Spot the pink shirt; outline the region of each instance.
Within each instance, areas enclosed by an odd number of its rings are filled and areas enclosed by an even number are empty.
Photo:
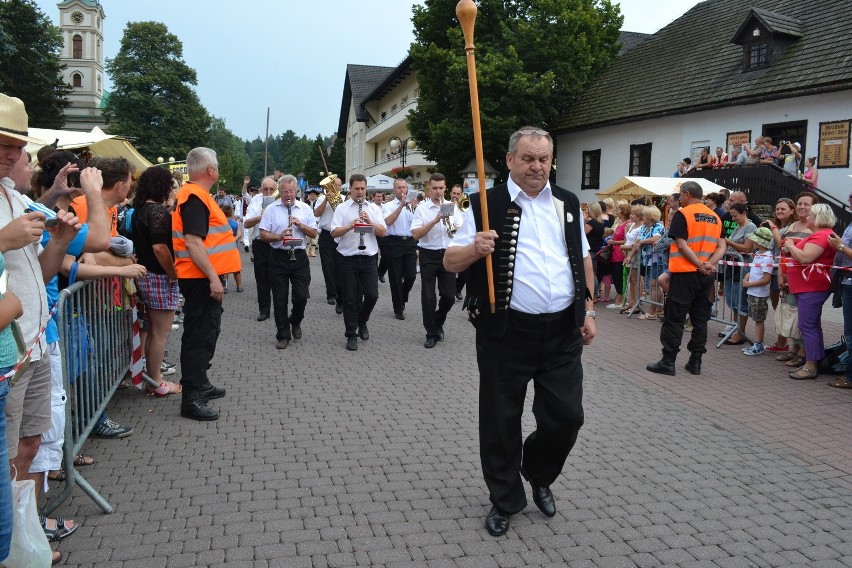
[[[612,262],[619,263],[623,262],[625,255],[623,251],[621,250],[620,245],[613,245],[612,249],[611,260]],[[616,227],[613,236],[613,241],[625,241],[626,237],[625,236],[627,223],[623,223]]]

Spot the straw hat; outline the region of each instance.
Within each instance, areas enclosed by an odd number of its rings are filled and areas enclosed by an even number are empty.
[[[45,144],[44,141],[34,138],[28,136],[28,116],[25,109],[24,104],[20,99],[0,93],[0,135],[29,143],[38,144]]]

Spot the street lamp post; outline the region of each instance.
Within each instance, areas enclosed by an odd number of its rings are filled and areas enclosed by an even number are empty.
[[[394,153],[399,152],[400,154],[400,164],[402,169],[404,170],[406,163],[407,150],[413,150],[417,147],[416,142],[413,138],[407,138],[403,141],[398,137],[394,137],[389,140],[389,147]]]

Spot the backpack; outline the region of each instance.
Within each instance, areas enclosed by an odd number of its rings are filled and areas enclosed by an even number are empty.
[[[847,365],[848,356],[847,345],[845,341],[845,336],[839,342],[825,347],[825,357],[819,362],[818,369],[819,373],[836,374],[845,374]]]
[[[133,232],[133,228],[132,223],[135,209],[131,207],[126,207],[123,211],[119,211],[117,229],[120,235],[132,240]]]

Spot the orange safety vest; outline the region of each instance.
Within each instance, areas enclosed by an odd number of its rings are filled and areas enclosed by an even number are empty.
[[[700,260],[708,261],[718,246],[718,240],[721,236],[722,228],[721,221],[717,214],[701,203],[695,203],[679,209],[686,219],[687,227],[687,245]],[[697,272],[697,267],[680,253],[674,240],[670,247],[670,256],[668,268],[670,272]]]
[[[221,275],[239,272],[241,268],[241,262],[237,246],[230,227],[224,214],[205,188],[193,182],[185,182],[179,191],[176,198],[176,208],[172,215],[172,233],[176,272],[179,278],[208,278],[193,262],[188,251],[183,230],[183,219],[179,208],[193,195],[199,198],[209,211],[209,227],[207,236],[203,241],[208,257],[217,274]]]

